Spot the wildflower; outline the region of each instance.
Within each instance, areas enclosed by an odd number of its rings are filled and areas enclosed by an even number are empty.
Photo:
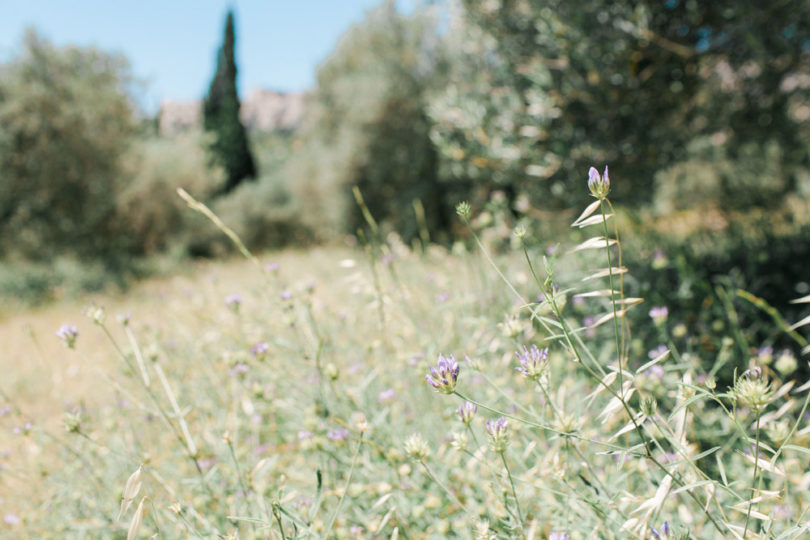
[[[472,421],[477,411],[477,405],[473,403],[465,401],[457,410],[457,413],[460,419],[464,424],[469,425]]]
[[[94,323],[100,326],[103,326],[106,320],[106,314],[103,308],[99,306],[95,306],[90,309],[88,313]]]
[[[734,386],[731,390],[731,394],[741,402],[752,409],[757,414],[768,405],[772,396],[770,385],[761,375],[761,368],[756,367],[759,369],[759,376],[755,373],[748,373],[753,370],[748,370],[736,380]]]
[[[649,351],[647,356],[651,359],[654,359],[664,354],[669,351],[668,347],[660,343],[656,348]]]
[[[241,297],[237,294],[229,294],[225,299],[225,303],[227,307],[236,313],[239,309],[242,303]]]
[[[465,201],[459,203],[456,207],[456,212],[460,217],[465,218],[469,217],[471,209],[470,204]]]
[[[467,449],[469,442],[466,432],[453,432],[452,438],[451,445],[459,451],[463,451]]]
[[[66,347],[73,349],[78,335],[78,331],[76,326],[74,325],[63,324],[56,333],[57,337],[62,340]]]
[[[774,442],[775,444],[780,445],[786,442],[790,433],[790,428],[789,423],[783,420],[778,420],[780,421],[773,422],[766,426],[765,430],[770,440]]]
[[[349,435],[349,430],[346,428],[339,428],[328,431],[327,436],[330,440],[337,442],[341,442],[346,440]]]
[[[538,349],[536,345],[532,345],[532,347],[529,351],[524,345],[523,352],[517,352],[516,355],[522,366],[515,368],[523,375],[533,381],[537,382],[544,381],[547,377],[549,369],[548,362],[548,348]]]
[[[292,298],[292,294],[288,289],[287,291],[286,289],[282,291],[280,296],[282,300],[288,301]]]
[[[430,366],[430,373],[426,374],[426,381],[438,391],[443,393],[450,394],[454,393],[459,371],[459,364],[455,360],[452,354],[445,358],[440,353],[436,367]]]
[[[589,170],[589,175],[588,186],[591,193],[596,198],[601,200],[606,198],[610,189],[610,184],[608,172],[608,166],[605,167],[604,175],[600,176],[598,170],[592,166]]]
[[[278,262],[270,262],[265,265],[264,270],[266,272],[276,272],[279,270],[280,266]]]
[[[11,526],[20,524],[23,521],[15,514],[9,513],[4,515],[4,523]]]
[[[404,443],[404,449],[409,458],[415,461],[422,462],[426,460],[430,453],[430,449],[427,443],[420,434],[413,434],[407,438]]]
[[[395,398],[396,394],[393,388],[387,388],[380,391],[377,396],[378,402],[383,403],[390,402]]]
[[[249,365],[242,362],[238,362],[229,368],[228,372],[229,374],[237,376],[246,374],[250,369]]]
[[[509,337],[511,339],[518,337],[523,331],[523,326],[518,316],[507,316],[504,322],[499,324],[505,336]]]
[[[653,254],[652,259],[652,269],[660,269],[666,267],[669,261],[665,253],[660,250],[656,250]]]
[[[796,359],[792,352],[786,349],[781,353],[776,361],[775,366],[776,370],[780,372],[781,374],[786,376],[792,374],[798,367]]]
[[[509,438],[507,430],[508,426],[507,421],[505,417],[501,417],[494,421],[490,420],[486,421],[485,426],[488,436],[490,446],[495,453],[503,453],[506,449],[509,443]]]
[[[756,360],[758,364],[765,365],[769,365],[773,360],[773,348],[769,346],[765,346],[758,349],[756,355]]]
[[[475,530],[474,533],[474,540],[494,540],[498,537],[492,532],[490,530],[489,522],[485,520],[477,520],[474,525]]]
[[[669,539],[670,535],[670,528],[667,521],[665,521],[661,529],[660,533],[652,526],[650,526],[651,532],[654,538],[661,540],[665,540]]]
[[[123,326],[128,326],[131,318],[131,314],[129,313],[122,313],[117,315],[116,314],[116,318],[117,322]]]
[[[259,342],[251,347],[251,353],[256,357],[260,359],[264,358],[269,350],[269,345],[265,342]]]
[[[570,540],[570,536],[567,533],[563,532],[558,532],[554,531],[556,532],[551,532],[548,537],[548,540]]]
[[[649,314],[654,323],[658,326],[662,325],[666,320],[668,316],[668,308],[665,306],[657,306],[650,309]]]

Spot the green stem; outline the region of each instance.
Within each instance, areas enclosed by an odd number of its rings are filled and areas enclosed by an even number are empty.
[[[622,400],[624,399],[623,380],[623,349],[619,333],[619,325],[616,304],[612,263],[612,259],[609,240],[607,224],[607,219],[604,206],[604,198],[600,206],[605,237],[606,248],[605,249],[608,263],[610,294],[613,316],[613,320],[616,348],[618,356],[619,374],[619,393]]]
[[[752,500],[756,494],[756,486],[758,474],[759,449],[760,441],[760,417],[759,410],[757,410],[756,427],[756,442],[754,454],[754,468],[752,482]],[[753,503],[751,502],[748,506],[744,531],[743,538],[746,537],[750,519]]]
[[[428,466],[425,461],[418,462],[421,464],[427,476],[440,487],[443,489],[448,496],[466,512],[472,516],[476,516],[469,509],[466,505],[464,505],[452,491],[439,480]]]
[[[339,513],[347,492],[348,492],[358,456],[363,444],[363,433],[361,432],[357,447],[352,459],[350,468],[344,489],[341,495],[336,508],[332,516],[326,529],[327,535],[332,530],[335,521]]]
[[[521,528],[523,524],[523,520],[521,511],[513,479],[505,457],[504,452],[500,452],[500,456],[506,470],[507,474],[511,487],[513,496],[515,501],[515,505],[518,516],[518,518]]]

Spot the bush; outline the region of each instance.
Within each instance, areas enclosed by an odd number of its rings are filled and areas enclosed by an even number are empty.
[[[55,47],[30,31],[25,38],[23,52],[10,64],[3,66],[0,81],[0,186],[0,247],[5,255],[16,254],[34,260],[48,260],[56,254],[68,253],[83,257],[112,256],[121,247],[114,241],[119,231],[116,222],[116,197],[122,188],[121,159],[129,147],[135,130],[134,111],[126,90],[129,83],[129,66],[123,57],[104,53],[94,48]]]

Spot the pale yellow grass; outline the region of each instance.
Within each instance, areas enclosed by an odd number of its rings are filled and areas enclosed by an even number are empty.
[[[100,403],[108,403],[116,397],[115,381],[121,361],[103,331],[83,314],[84,308],[94,304],[104,307],[107,314],[107,325],[121,345],[128,347],[124,334],[115,319],[118,314],[131,314],[133,331],[140,336],[160,332],[187,337],[197,329],[211,328],[222,315],[225,295],[238,293],[246,299],[244,309],[258,308],[256,295],[268,278],[264,271],[247,261],[241,259],[223,263],[194,263],[177,276],[152,279],[137,285],[125,294],[91,295],[72,301],[65,301],[13,315],[0,321],[0,388],[10,402],[0,396],[0,407],[10,404],[14,410],[0,417],[0,456],[0,514],[18,512],[20,497],[25,497],[28,509],[47,497],[49,472],[60,467],[57,456],[64,455],[65,445],[73,435],[66,432],[62,424],[63,414],[80,405],[91,408]],[[273,261],[280,263],[278,281],[293,290],[299,290],[311,282],[319,283],[318,295],[325,302],[335,306],[345,303],[351,288],[333,286],[368,266],[360,252],[331,248],[306,252],[289,251],[260,257],[261,264]],[[79,331],[76,350],[67,349],[54,334],[63,323],[75,324]],[[28,436],[13,433],[14,428],[23,426],[29,420],[34,427]],[[346,259],[354,260],[354,265],[339,264]]]

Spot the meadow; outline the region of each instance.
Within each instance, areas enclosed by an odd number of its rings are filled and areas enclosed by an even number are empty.
[[[0,490],[1,536],[11,538],[660,538],[802,538],[808,533],[808,383],[796,377],[800,354],[750,344],[729,307],[715,350],[697,346],[691,329],[661,306],[625,294],[625,283],[636,269],[623,267],[620,233],[602,176],[591,174],[591,192],[597,197],[573,223],[586,237],[549,246],[518,226],[501,244],[491,241],[491,226],[474,227],[478,210],[461,203],[456,211],[472,233],[449,247],[403,243],[394,234],[383,238],[370,214],[359,246],[252,254],[233,236],[245,258],[217,263],[196,263],[173,277],[154,278],[121,295],[98,295],[15,314],[0,323],[0,338],[4,345],[0,426],[4,432]],[[233,233],[204,207],[187,197],[188,203],[229,235]],[[774,313],[774,328],[804,340]]]

